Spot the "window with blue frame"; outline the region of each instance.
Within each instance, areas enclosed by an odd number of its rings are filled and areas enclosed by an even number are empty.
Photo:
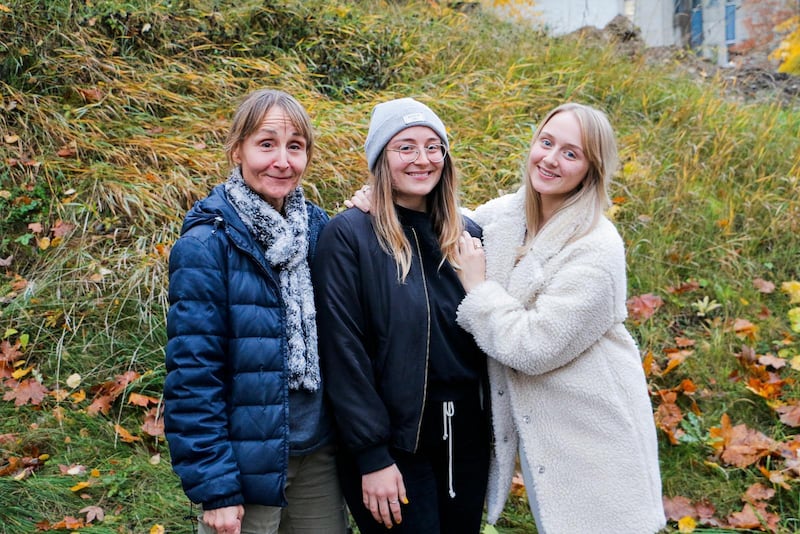
[[[731,44],[735,43],[736,39],[735,31],[736,25],[736,5],[732,3],[726,3],[725,8],[726,39],[726,44]]]

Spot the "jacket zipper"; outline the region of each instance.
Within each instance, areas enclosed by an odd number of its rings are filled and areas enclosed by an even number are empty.
[[[430,352],[431,316],[430,305],[426,278],[424,270],[424,265],[418,238],[416,231],[412,228],[411,230],[413,234],[419,260],[425,297],[427,316],[426,349],[424,371],[423,392],[422,405],[419,414],[414,450],[416,452],[418,448],[421,434],[421,428],[427,396],[427,389],[428,367]]]

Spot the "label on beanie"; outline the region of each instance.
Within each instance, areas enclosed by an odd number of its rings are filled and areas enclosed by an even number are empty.
[[[405,124],[409,124],[415,122],[419,122],[424,120],[424,115],[421,113],[413,113],[403,116],[403,120]]]

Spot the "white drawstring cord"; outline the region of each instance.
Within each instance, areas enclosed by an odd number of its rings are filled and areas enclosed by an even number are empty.
[[[453,488],[453,440],[452,423],[451,419],[454,414],[454,403],[451,401],[445,401],[443,404],[443,421],[444,433],[442,439],[448,442],[448,474],[449,494],[450,498],[454,498],[456,494]]]

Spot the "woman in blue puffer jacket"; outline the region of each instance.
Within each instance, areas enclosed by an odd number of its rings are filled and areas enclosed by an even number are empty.
[[[299,185],[312,154],[313,134],[306,110],[287,93],[265,89],[250,94],[236,110],[226,144],[226,154],[233,169],[227,181],[190,209],[170,256],[169,281],[168,343],[166,349],[165,428],[173,466],[190,501],[201,503],[200,534],[274,533],[291,531],[345,533],[347,513],[337,479],[331,427],[320,380],[315,311],[309,266],[320,231],[329,219],[322,209],[306,200]]]

